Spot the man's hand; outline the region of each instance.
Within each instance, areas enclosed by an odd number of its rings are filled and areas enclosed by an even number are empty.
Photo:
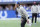
[[[27,21],[27,24],[30,24],[31,22],[31,20],[29,18]]]
[[[23,20],[21,17],[21,24]]]
[[[29,24],[29,19],[27,19],[27,24]]]

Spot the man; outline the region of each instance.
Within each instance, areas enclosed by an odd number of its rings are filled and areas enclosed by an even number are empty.
[[[37,2],[34,2],[31,8],[32,14],[32,24],[35,16],[35,23],[36,25],[37,17],[38,9],[36,3]]]
[[[28,22],[28,15],[25,9],[21,6],[20,7],[20,3],[17,3],[16,6],[18,13],[20,13],[21,17],[21,27],[25,27],[26,22]]]

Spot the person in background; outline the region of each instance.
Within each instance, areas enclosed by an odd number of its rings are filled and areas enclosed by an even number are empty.
[[[24,6],[25,10],[29,10],[30,7],[26,4]]]
[[[28,10],[31,10],[31,5],[30,5]]]
[[[37,17],[38,9],[35,1],[31,7],[32,17],[32,24],[35,16],[35,23],[36,25]]]
[[[8,6],[5,6],[5,9],[8,10],[9,10]]]
[[[13,6],[9,4],[8,5],[9,10],[13,10]]]
[[[0,6],[0,10],[3,10],[3,8],[4,7]]]
[[[31,7],[27,6],[26,10],[29,10],[30,8]]]
[[[27,7],[25,3],[23,7],[26,9]]]
[[[38,16],[39,18],[40,10],[40,1],[37,7],[38,7]]]

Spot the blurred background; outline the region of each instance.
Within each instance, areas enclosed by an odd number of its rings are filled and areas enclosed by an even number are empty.
[[[23,6],[26,10],[27,11],[29,16],[32,17],[31,12],[31,7],[35,1],[37,6],[38,4],[40,1],[40,0],[0,0],[0,15],[1,13],[0,17],[0,19],[2,15],[2,17],[6,16],[6,18],[14,18],[18,17],[19,19],[20,16],[17,12],[15,8],[15,3],[19,2],[21,6],[22,4]],[[2,10],[2,14],[1,12]],[[5,13],[6,13],[6,14],[5,15]],[[13,13],[13,14],[12,15],[12,13]],[[17,16],[17,14],[18,14],[18,15]]]
[[[20,20],[21,16],[17,11],[15,8],[15,3],[19,2],[21,6],[22,5],[28,13],[29,17],[32,18],[31,7],[35,1],[37,6],[40,2],[40,0],[0,0],[0,27],[16,27],[20,27],[20,22],[19,18]],[[40,27],[39,25],[40,25],[38,21],[37,23],[38,25],[35,26],[34,24],[32,27]],[[39,19],[40,18],[40,14],[38,14]],[[5,21],[4,22],[4,20],[5,20]],[[15,21],[14,22],[14,20],[15,20]],[[15,25],[15,23],[16,23],[16,24]],[[27,27],[27,26],[26,25],[26,27]],[[18,19],[18,20],[17,20],[17,19]],[[18,25],[19,25],[19,26],[18,26]]]

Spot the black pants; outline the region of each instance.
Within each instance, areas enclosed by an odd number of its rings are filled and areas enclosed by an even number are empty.
[[[21,27],[25,27],[25,25],[27,21],[25,17],[22,17],[22,19],[23,19],[21,23]]]
[[[35,16],[35,24],[37,20],[37,13],[32,13],[32,24]]]

